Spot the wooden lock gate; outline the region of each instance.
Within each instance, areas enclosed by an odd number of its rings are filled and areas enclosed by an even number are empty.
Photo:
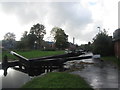
[[[7,56],[5,56],[2,62],[2,69],[4,70],[4,74],[6,77],[7,73],[7,69],[10,67],[13,67],[15,69],[28,74],[30,76],[36,76],[41,74],[45,72],[46,70],[46,72],[50,72],[57,69],[60,71],[63,71],[64,70],[64,66],[63,68],[65,62],[73,60],[80,60],[85,59],[92,58],[92,56],[87,56],[81,57],[79,56],[85,53],[81,52],[73,52],[65,54],[59,55],[50,56],[38,58],[28,59],[17,53],[13,51],[10,52],[10,53],[18,58],[19,60],[12,61],[8,61],[8,60]],[[17,66],[19,67],[16,67]]]

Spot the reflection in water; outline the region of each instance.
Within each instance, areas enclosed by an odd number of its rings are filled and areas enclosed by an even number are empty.
[[[3,73],[5,77],[7,74],[7,69],[9,68],[4,68],[4,73]]]
[[[93,63],[94,62],[90,59],[85,59],[83,60],[79,60],[83,62]]]
[[[3,75],[4,71],[2,70],[0,70],[0,80],[2,80],[2,87],[0,89],[3,88],[16,88],[20,87],[28,81],[32,79],[28,76],[28,75],[18,71],[14,70],[10,68],[9,67],[7,71],[8,73],[6,77]]]
[[[0,70],[0,90],[1,90],[2,86],[2,80],[1,76],[3,75],[4,71],[2,70]]]

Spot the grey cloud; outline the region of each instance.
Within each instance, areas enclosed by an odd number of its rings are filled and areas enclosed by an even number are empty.
[[[68,23],[74,25],[72,26],[76,25],[77,26],[86,24],[90,22],[91,22],[91,15],[90,11],[84,8],[79,4],[81,3],[52,3],[49,10],[50,10],[49,17],[50,18],[49,21],[55,23],[60,24],[64,23],[62,24]]]
[[[87,40],[89,39],[85,37],[87,36],[82,35],[82,33],[80,32],[84,31],[84,30],[87,26],[87,24],[92,23],[92,16],[90,11],[88,10],[90,9],[84,8],[82,7],[80,3],[52,3],[51,5],[53,6],[49,9],[51,13],[49,13],[48,17],[51,19],[48,19],[48,22],[51,23],[56,26],[63,26],[65,31],[66,32],[68,33],[70,37],[76,37],[76,39],[81,39],[79,40],[85,39],[83,40]]]
[[[13,14],[14,13],[19,19],[22,24],[27,24],[34,21],[38,21],[43,22],[46,20],[48,24],[53,26],[64,27],[65,32],[69,34],[70,37],[76,37],[76,39],[88,41],[90,35],[94,32],[96,31],[91,32],[91,34],[82,34],[82,33],[85,29],[89,23],[93,23],[92,17],[92,13],[89,10],[89,8],[84,8],[81,3],[61,2],[41,3],[43,2],[37,3],[39,2],[35,3],[31,2],[33,3],[1,3],[3,11],[9,14]],[[37,23],[39,22],[35,22]]]
[[[44,3],[39,3],[41,4],[34,2],[36,3],[32,3],[18,2],[5,2],[1,4],[2,6],[3,11],[8,14],[15,14],[18,18],[20,20],[21,24],[27,24],[34,21],[39,19],[40,17],[44,17],[45,13],[46,15],[45,10],[47,8],[44,7]]]

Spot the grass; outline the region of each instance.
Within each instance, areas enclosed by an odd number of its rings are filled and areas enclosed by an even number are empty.
[[[2,59],[2,53],[0,53],[0,62]]]
[[[84,79],[77,75],[75,75],[63,72],[53,72],[49,73],[40,77],[37,77],[30,81],[21,87],[24,88],[91,88],[92,89],[84,80]]]
[[[17,51],[15,52],[29,59],[34,58],[42,57],[47,56],[55,55],[64,54],[64,51],[42,51],[36,50],[33,50],[29,51]],[[9,60],[16,60],[17,59],[13,54],[12,56],[9,52],[3,51],[2,54],[2,59],[6,54],[8,56]]]
[[[114,56],[104,56],[106,57],[101,57],[102,60],[109,61],[113,63],[118,65],[120,68],[120,59],[119,59]]]

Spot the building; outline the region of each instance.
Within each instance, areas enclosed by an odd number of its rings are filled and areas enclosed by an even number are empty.
[[[115,31],[113,34],[114,47],[115,55],[117,58],[120,58],[120,28],[116,30]]]
[[[46,43],[50,46],[48,47],[54,48],[54,42],[46,41]]]

